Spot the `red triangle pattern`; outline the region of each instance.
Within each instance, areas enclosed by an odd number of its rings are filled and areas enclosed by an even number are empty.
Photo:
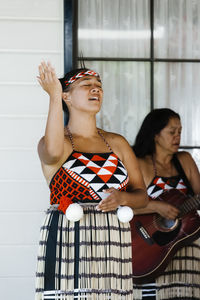
[[[94,155],[91,160],[92,161],[105,161],[106,159],[98,155]]]
[[[80,157],[84,155],[80,153],[75,152],[77,153],[73,153],[73,157],[77,158],[77,159],[83,163],[85,165],[87,165],[90,160],[88,159],[84,156],[85,159],[81,159]]]
[[[83,155],[80,153],[75,152],[75,154],[74,152],[72,156],[76,158],[78,158]]]
[[[102,167],[98,167],[88,166],[86,167],[90,169],[94,172],[96,173],[94,174],[97,174],[101,168]]]
[[[98,173],[98,177],[99,177],[106,183],[107,183],[113,174],[109,174],[103,175],[104,174],[100,175]]]
[[[87,165],[89,161],[91,161],[95,163],[95,161],[106,161],[106,159],[102,157],[99,155],[94,155],[91,160],[86,158],[87,159],[83,159],[79,158],[84,154],[80,153],[74,153],[73,156],[83,163],[85,165],[96,174],[103,168],[111,172],[112,174],[100,174],[96,175],[99,177],[106,183],[109,181],[116,169],[118,164],[118,160],[112,160],[112,156],[116,157],[117,159],[117,156],[113,154],[108,157],[111,158],[107,160],[109,161],[110,161],[116,166],[101,166],[103,167],[97,166],[89,166]]]
[[[111,177],[115,172],[117,168],[118,165],[118,157],[114,154],[113,154],[109,157],[108,161],[110,161],[116,166],[103,166],[103,168],[104,168],[110,172],[113,173],[111,174],[109,175],[110,174],[100,175],[98,173],[98,175],[105,183],[108,182]],[[116,160],[112,160],[112,156],[113,157],[117,158]]]
[[[101,167],[109,171],[110,172],[112,173],[110,174],[98,174],[99,177],[106,183],[107,183],[115,172],[116,168],[117,170],[118,160],[107,159],[109,160],[107,161],[111,161],[115,166],[104,166],[104,165]],[[113,156],[115,156],[114,154]]]
[[[104,168],[112,173],[114,173],[116,169],[117,166],[108,166],[104,167]]]
[[[166,183],[164,182],[159,183],[157,182],[161,179],[159,178],[155,178],[154,182],[153,182],[157,187],[158,185],[161,189],[165,189],[165,187]]]
[[[105,166],[107,167],[102,167],[105,169],[111,172],[111,174],[104,174],[106,175],[102,174],[98,174],[99,178],[100,177],[106,184],[112,176],[116,169],[116,167],[114,167],[108,166],[109,167]]]

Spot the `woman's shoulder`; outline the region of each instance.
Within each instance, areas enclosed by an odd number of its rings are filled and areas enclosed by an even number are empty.
[[[40,159],[43,172],[44,176],[45,177],[48,184],[55,173],[63,164],[65,162],[72,152],[73,151],[72,146],[67,136],[64,140],[64,148],[63,153],[60,157],[59,159],[54,162],[50,163],[46,162],[45,157],[45,155],[42,156],[41,151],[42,153],[42,149],[44,142],[44,137],[42,137],[39,142],[38,145],[38,152]]]
[[[190,153],[186,151],[180,151],[176,153],[176,155],[181,164],[188,164],[188,163],[190,164],[193,160],[193,159]]]
[[[141,171],[142,172],[146,187],[147,186],[148,186],[152,180],[155,175],[152,159],[153,158],[149,155],[145,155],[147,156],[141,158],[137,158],[138,160]]]
[[[116,139],[120,140],[118,139],[126,140],[125,137],[124,137],[121,135],[117,133],[113,132],[106,131],[102,129],[98,128],[99,131],[106,137],[114,140]]]
[[[153,162],[152,161],[152,157],[149,155],[147,155],[143,157],[139,157],[137,158],[140,164],[144,166],[152,166]]]
[[[122,162],[125,162],[130,156],[133,160],[135,159],[134,154],[126,138],[119,134],[111,132],[101,130],[101,132],[104,137],[106,141],[109,145],[113,152],[119,157]]]
[[[152,159],[150,155],[146,155],[146,156],[141,158],[137,158],[141,169],[143,173],[147,174],[151,176],[153,176],[154,172]]]
[[[64,148],[63,155],[66,156],[66,155],[71,153],[72,149],[72,143],[68,134],[68,133],[65,132],[64,135]],[[42,136],[39,141],[38,143],[38,147],[37,148],[38,152],[41,162],[45,163],[45,157],[43,158],[42,156],[44,155],[42,155],[44,151],[43,150],[45,146],[45,136]],[[60,158],[62,161],[62,156]]]
[[[189,152],[185,151],[181,151],[177,153],[178,160],[179,160],[184,171],[188,179],[189,180],[195,194],[199,194],[200,192],[200,174],[197,165]]]
[[[181,151],[176,154],[176,155],[180,163],[188,178],[190,178],[192,172],[196,171],[197,167],[195,162],[190,153],[186,151]]]
[[[100,131],[103,135],[106,140],[110,145],[112,147],[117,147],[117,148],[122,146],[122,144],[125,148],[125,146],[129,146],[129,144],[125,137],[120,134],[112,132],[105,131],[101,129],[99,129]]]

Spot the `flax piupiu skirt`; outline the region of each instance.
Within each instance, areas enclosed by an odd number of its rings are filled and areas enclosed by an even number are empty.
[[[164,300],[200,300],[200,238],[192,243],[178,250],[163,273],[163,274],[156,278],[155,282],[152,286],[155,287],[151,289],[151,285],[152,284],[142,285],[134,285],[134,296],[135,300],[140,300],[144,299],[148,300],[147,294],[155,294],[155,299]]]
[[[66,300],[78,299],[109,300],[133,300],[132,265],[131,235],[129,222],[124,223],[120,223],[115,212],[104,213],[96,210],[94,206],[84,206],[84,216],[80,221],[76,222],[68,221],[63,213],[51,208],[47,211],[44,223],[41,228],[36,277],[36,293],[35,300],[49,299]]]

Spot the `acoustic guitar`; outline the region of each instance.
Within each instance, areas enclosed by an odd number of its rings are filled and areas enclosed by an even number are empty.
[[[171,189],[161,194],[156,200],[163,201],[175,206],[179,209],[180,213],[176,220],[169,220],[164,218],[156,213],[143,215],[135,215],[131,222],[132,246],[133,268],[133,281],[136,283],[147,283],[153,280],[163,272],[174,255],[180,248],[191,243],[200,236],[200,217],[196,209],[200,207],[200,197],[198,196],[193,197],[186,195],[182,192],[176,189]]]

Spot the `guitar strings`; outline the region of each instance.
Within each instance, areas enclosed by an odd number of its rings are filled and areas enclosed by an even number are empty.
[[[179,214],[179,218],[183,216],[188,212],[196,208],[197,204],[200,205],[200,195],[197,195],[193,197],[190,195],[185,195],[183,192],[179,191],[179,192],[183,199],[184,197],[185,199],[185,200],[182,204],[179,209],[182,212]],[[154,224],[163,218],[162,216],[158,215],[153,219],[153,220],[145,225],[145,230],[147,226],[150,229],[154,229]],[[156,197],[160,200],[163,201],[163,194],[161,198],[161,196]],[[171,195],[171,201],[174,197],[176,201],[177,195],[173,195],[172,197]],[[170,191],[165,191],[166,195],[168,193],[170,194],[172,190],[168,190]],[[179,190],[175,190],[176,192]],[[185,201],[188,200],[190,201]]]

